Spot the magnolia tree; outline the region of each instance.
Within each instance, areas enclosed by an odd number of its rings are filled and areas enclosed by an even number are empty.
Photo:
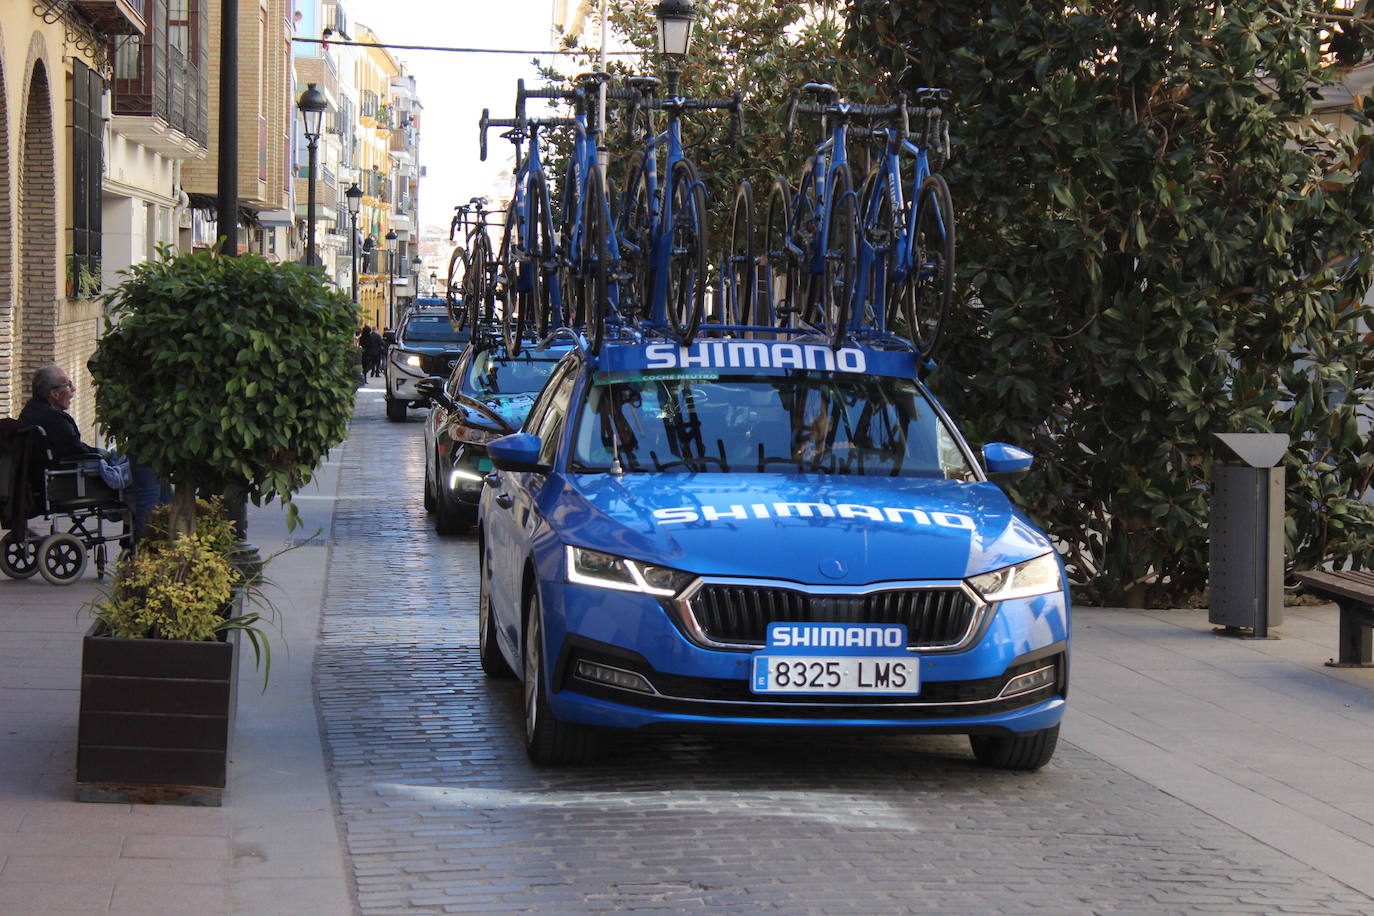
[[[1374,193],[1368,110],[1349,113],[1361,131],[1350,136],[1313,121],[1313,102],[1331,78],[1330,19],[1315,18],[1335,3],[1259,0],[1219,3],[853,0],[848,7],[848,53],[877,59],[889,93],[925,85],[951,88],[954,155],[944,168],[956,205],[960,292],[933,385],[964,419],[975,438],[1013,440],[1034,449],[1039,461],[1017,495],[1060,544],[1072,576],[1093,599],[1131,605],[1179,602],[1205,584],[1213,432],[1287,432],[1287,556],[1297,566],[1374,561],[1374,510],[1366,500],[1374,465],[1367,434],[1374,361],[1366,331]]]
[[[106,297],[111,313],[90,366],[96,387],[96,409],[105,430],[118,445],[174,485],[171,535],[193,532],[197,491],[242,492],[258,503],[277,497],[288,503],[288,524],[294,527],[297,518],[289,497],[310,481],[318,462],[345,436],[356,389],[356,306],[344,295],[326,289],[318,271],[253,255],[234,258],[206,252],[170,257],[135,265],[126,279]]]

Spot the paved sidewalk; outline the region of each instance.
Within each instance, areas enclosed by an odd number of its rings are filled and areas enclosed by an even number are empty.
[[[7,916],[60,916],[70,913],[189,914],[349,914],[352,908],[318,733],[312,683],[312,669],[338,466],[331,459],[297,500],[305,525],[288,536],[280,506],[249,507],[249,535],[265,557],[322,529],[319,536],[274,559],[268,567],[269,595],[279,613],[269,688],[264,692],[245,641],[235,740],[224,808],[81,804],[73,801],[81,638],[91,617],[81,606],[101,593],[92,568],[76,585],[55,588],[37,576],[20,582],[0,578],[0,914]]]

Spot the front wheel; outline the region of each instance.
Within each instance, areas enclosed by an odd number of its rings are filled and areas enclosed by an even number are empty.
[[[470,320],[468,312],[470,307],[461,294],[467,275],[468,258],[466,250],[460,247],[455,249],[450,259],[445,298],[450,324],[456,333],[460,333]]]
[[[403,400],[399,400],[388,397],[386,400],[386,416],[388,421],[393,422],[404,422],[407,418],[407,413],[408,403]]]
[[[86,568],[88,556],[85,546],[80,538],[73,534],[68,532],[54,534],[44,539],[38,548],[37,559],[38,571],[47,582],[56,585],[69,585],[80,579]]]
[[[511,678],[514,673],[501,652],[497,640],[495,619],[491,609],[490,576],[486,552],[483,548],[479,553],[479,662],[484,673],[490,678]]]
[[[706,224],[706,206],[704,190],[691,163],[685,160],[675,163],[671,177],[672,213],[666,310],[668,324],[683,346],[690,345],[703,318],[707,283],[706,258],[708,247]]]
[[[788,267],[789,257],[787,243],[791,210],[791,192],[781,178],[774,177],[769,192],[765,211],[764,234],[758,265],[759,288],[755,301],[756,305],[752,318],[755,324],[766,327],[777,327],[785,324],[791,310],[789,301],[794,292],[787,286],[791,273]]]
[[[578,253],[577,273],[581,292],[580,297],[585,318],[585,332],[591,353],[598,353],[604,340],[606,322],[612,307],[610,300],[610,276],[615,266],[611,265],[609,235],[611,230],[606,218],[609,208],[599,169],[592,169],[588,172],[582,219],[581,249]]]
[[[738,189],[732,215],[727,267],[725,279],[726,305],[725,323],[751,324],[753,317],[753,303],[756,290],[756,257],[754,243],[754,201],[752,187],[748,180],[742,180]]]
[[[595,756],[595,734],[586,727],[557,719],[550,708],[545,681],[542,610],[536,587],[532,587],[528,600],[523,652],[525,732],[527,753],[533,763],[543,765],[574,764],[588,762]]]
[[[857,209],[855,195],[845,188],[843,193],[833,201],[827,220],[827,243],[825,269],[823,276],[823,300],[826,310],[827,329],[834,349],[840,349],[852,322],[856,325],[861,322],[853,321],[854,311],[851,305],[855,296],[858,248]]]
[[[38,573],[37,550],[36,542],[24,538],[22,531],[6,535],[0,545],[0,572],[12,579],[26,579]]]
[[[937,346],[952,301],[955,264],[955,229],[950,192],[944,179],[938,173],[928,177],[922,185],[916,205],[912,276],[907,280],[911,287],[911,315],[912,337],[923,355],[930,355]]]
[[[1059,724],[1048,728],[1024,734],[1000,735],[969,735],[973,755],[980,764],[993,768],[1020,771],[1032,771],[1040,769],[1050,761],[1056,749],[1059,732]]]

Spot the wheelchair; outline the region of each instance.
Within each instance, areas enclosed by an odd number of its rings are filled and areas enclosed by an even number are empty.
[[[94,553],[97,577],[102,579],[109,564],[108,543],[128,539],[133,531],[131,506],[125,500],[124,488],[110,488],[101,475],[98,456],[82,456],[59,461],[54,458],[42,427],[30,426],[12,430],[0,440],[0,517],[10,529],[0,542],[0,572],[14,579],[28,578],[37,573],[54,586],[75,583],[84,575],[90,556]],[[42,517],[46,533],[38,533],[28,525],[28,520]]]

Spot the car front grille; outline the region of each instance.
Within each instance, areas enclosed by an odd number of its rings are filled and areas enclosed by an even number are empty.
[[[448,378],[457,360],[457,353],[445,353],[447,354],[427,355],[422,355],[422,369],[427,376],[438,376]]]
[[[958,587],[904,588],[853,594],[815,593],[777,586],[705,582],[687,598],[686,607],[700,635],[712,643],[755,647],[765,645],[769,623],[903,624],[907,627],[909,648],[950,649],[965,643],[975,627],[982,607],[968,592]]]

